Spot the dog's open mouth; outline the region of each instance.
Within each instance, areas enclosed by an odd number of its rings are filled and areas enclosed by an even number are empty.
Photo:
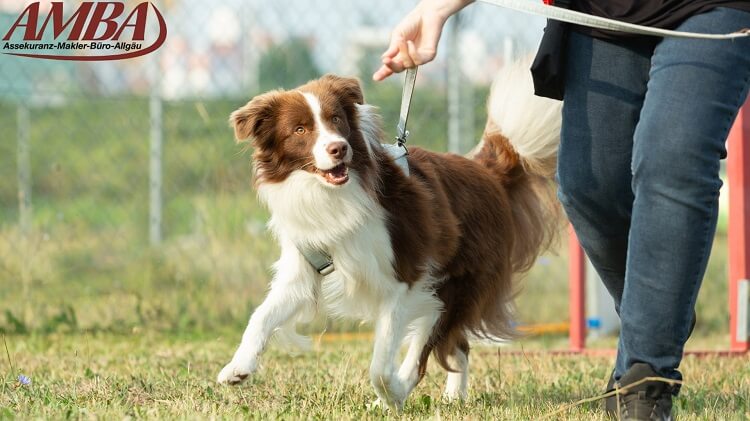
[[[318,173],[322,175],[328,183],[335,185],[341,185],[345,183],[349,180],[348,167],[343,163],[342,163],[328,170],[322,170],[318,169]]]

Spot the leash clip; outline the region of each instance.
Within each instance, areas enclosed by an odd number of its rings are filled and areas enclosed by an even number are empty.
[[[407,149],[405,145],[406,145],[406,140],[410,133],[408,130],[407,130],[402,133],[399,127],[399,133],[395,138],[395,140],[398,146]]]

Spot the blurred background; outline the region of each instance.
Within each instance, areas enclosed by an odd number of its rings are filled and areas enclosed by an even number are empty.
[[[229,113],[260,92],[281,87],[290,88],[329,72],[361,78],[366,101],[380,107],[388,135],[395,134],[402,79],[400,75],[377,85],[370,80],[388,43],[390,30],[417,1],[275,0],[163,0],[154,2],[165,16],[169,31],[167,41],[157,52],[137,59],[108,62],[60,62],[0,55],[0,332],[31,333],[94,331],[133,333],[144,329],[181,333],[208,333],[244,325],[252,309],[262,300],[278,250],[264,228],[268,214],[257,202],[251,186],[250,153],[234,143],[227,121]],[[506,63],[534,52],[542,33],[544,20],[476,3],[448,21],[436,61],[420,70],[410,121],[410,143],[441,151],[466,152],[478,141],[485,119],[485,102],[493,74]],[[554,323],[567,321],[567,267],[564,247],[542,256],[527,278],[520,298],[520,323]],[[727,331],[725,223],[724,216],[700,300],[698,334],[723,334]],[[0,0],[0,28],[9,28],[28,1]],[[320,321],[310,330],[368,329],[342,322]],[[72,11],[78,2],[66,2],[65,10]]]

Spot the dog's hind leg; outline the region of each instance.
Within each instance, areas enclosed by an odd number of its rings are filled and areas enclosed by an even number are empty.
[[[443,395],[444,398],[450,401],[458,399],[464,400],[467,398],[469,369],[469,344],[465,339],[459,343],[454,352],[448,356],[447,361],[454,372],[449,371],[447,376],[445,389]]]
[[[272,282],[271,289],[264,301],[251,316],[241,342],[231,361],[220,372],[217,379],[219,383],[237,384],[241,382],[257,369],[258,359],[268,340],[277,328],[288,322],[303,309],[315,306],[317,291],[317,274],[295,247],[291,244],[282,242],[282,250],[281,257],[275,266],[276,272]]]

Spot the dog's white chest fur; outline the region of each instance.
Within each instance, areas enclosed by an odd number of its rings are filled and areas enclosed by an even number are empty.
[[[328,249],[334,261],[335,271],[323,279],[322,288],[322,297],[329,312],[334,315],[352,317],[370,321],[377,313],[378,308],[384,297],[389,296],[393,289],[400,285],[395,280],[392,267],[393,256],[389,236],[382,215],[370,215],[359,228]]]
[[[384,210],[361,186],[356,173],[352,173],[350,182],[339,188],[331,188],[321,184],[316,175],[298,170],[282,183],[262,185],[259,189],[259,196],[267,203],[272,214],[269,226],[280,238],[282,246],[307,245],[327,251],[334,261],[335,271],[322,279],[319,299],[331,315],[371,320],[377,312],[380,302],[396,288],[402,287],[395,280],[393,265],[393,253]]]

